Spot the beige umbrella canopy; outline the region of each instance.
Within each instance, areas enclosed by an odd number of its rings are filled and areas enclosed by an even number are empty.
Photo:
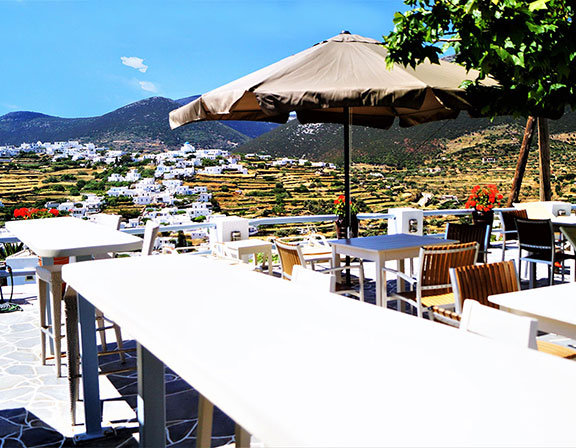
[[[387,67],[386,60],[387,50],[379,41],[357,35],[343,33],[296,54],[209,92],[192,102],[170,113],[170,126],[174,128],[192,122],[206,120],[240,120],[286,122],[290,112],[295,111],[301,123],[321,122],[344,123],[343,107],[352,107],[351,116],[353,124],[381,128],[389,128],[395,117],[399,117],[401,126],[410,126],[436,120],[456,117],[459,111],[472,109],[472,105],[466,100],[463,89],[458,88],[464,79],[475,79],[475,73],[468,73],[459,65],[442,61],[438,64],[424,63],[413,69],[397,64]]]
[[[459,87],[464,79],[476,79],[476,73],[469,73],[461,66],[446,61],[439,64],[424,63],[413,69],[397,64],[388,66],[386,61],[387,49],[376,40],[343,32],[343,33],[207,93],[188,104],[170,113],[170,125],[173,129],[188,123],[206,120],[237,120],[287,122],[290,113],[295,111],[300,123],[328,122],[344,124],[344,159],[346,204],[350,203],[349,168],[349,124],[388,129],[398,116],[401,127],[406,127],[427,122],[457,117],[460,110],[474,110],[464,91]],[[350,214],[348,209],[346,217],[348,223]]]

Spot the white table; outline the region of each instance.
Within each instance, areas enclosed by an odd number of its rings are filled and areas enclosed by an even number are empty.
[[[114,252],[138,250],[142,247],[142,239],[136,236],[123,233],[105,226],[70,217],[14,221],[6,222],[6,228],[41,258],[44,266],[52,265],[54,257],[75,257],[77,261],[91,260],[94,256]],[[79,294],[78,303],[78,311],[81,330],[82,375],[85,406],[86,433],[77,437],[80,441],[104,436],[104,431],[101,425],[102,417],[99,399],[98,370],[97,350],[95,329],[94,306],[85,300]],[[96,281],[104,281],[102,277]]]
[[[569,216],[558,216],[551,219],[552,223],[555,227],[566,226],[576,226],[576,217],[575,215],[571,215]]]
[[[261,253],[266,257],[267,261],[269,274],[273,276],[272,250],[273,244],[266,241],[255,239],[247,239],[249,240],[244,240],[229,242],[225,242],[224,245],[231,257],[243,260],[249,255],[253,255],[254,259],[254,264],[257,265],[257,254]]]
[[[563,335],[576,340],[576,283],[568,283],[566,284],[556,285],[491,296],[489,300],[504,309],[513,313],[532,317],[537,319],[539,329],[543,331]]]
[[[332,246],[332,257],[334,266],[340,266],[341,256],[355,257],[375,262],[376,276],[376,306],[386,306],[386,274],[383,268],[386,261],[395,260],[399,262],[399,270],[404,270],[403,263],[405,259],[418,257],[420,247],[430,245],[439,245],[455,243],[458,241],[444,239],[431,236],[421,236],[409,234],[395,234],[347,239],[333,240],[329,241]]]
[[[137,339],[141,347],[139,397],[140,445],[159,447],[164,444],[163,416],[156,404],[162,403],[163,362],[266,446],[300,447],[473,446],[575,446],[576,438],[573,427],[576,416],[576,364],[531,350],[513,347],[448,327],[328,293],[318,294],[298,285],[263,274],[241,270],[200,257],[157,256],[132,259],[103,260],[64,266],[63,279]],[[434,397],[418,384],[445,385],[446,396]],[[163,297],[169,306],[158,306],[158,297]],[[142,281],[151,278],[163,278],[161,282]]]

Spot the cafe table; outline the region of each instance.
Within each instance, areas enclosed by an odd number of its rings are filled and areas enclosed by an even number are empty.
[[[553,225],[556,229],[562,226],[572,227],[576,226],[576,215],[571,215],[569,216],[558,216],[551,219]]]
[[[44,266],[52,265],[55,257],[74,257],[76,262],[91,260],[94,256],[114,252],[139,250],[142,246],[142,239],[136,236],[120,232],[105,226],[72,217],[12,221],[6,222],[6,228],[36,254],[40,257]],[[101,437],[105,431],[101,426],[102,416],[99,398],[97,349],[95,329],[94,306],[78,295],[78,312],[81,329],[82,378],[85,404],[84,410],[85,414],[86,432],[76,437],[79,441]],[[97,281],[105,281],[102,277]]]
[[[166,365],[265,446],[276,447],[491,446],[576,446],[576,433],[572,430],[576,415],[576,364],[531,350],[508,345],[425,320],[329,293],[321,293],[285,280],[242,269],[196,255],[174,257],[162,255],[142,258],[101,260],[64,266],[63,279],[134,337],[139,347],[138,419],[140,424],[140,446],[160,448],[165,445],[164,369]],[[236,439],[236,447],[247,446],[247,439]],[[210,446],[206,438],[196,446]],[[439,386],[431,396],[428,386]]]
[[[488,299],[493,303],[499,305],[501,309],[517,314],[532,317],[538,319],[538,327],[541,331],[562,335],[576,340],[576,283],[569,283],[537,288],[490,296]]]
[[[254,259],[254,265],[258,265],[258,254],[262,254],[266,261],[269,275],[273,275],[273,263],[272,250],[273,244],[270,242],[257,239],[249,239],[237,241],[227,242],[223,243],[231,257],[238,259],[243,260],[252,255]]]
[[[376,278],[376,306],[386,306],[386,274],[384,270],[385,261],[398,260],[398,270],[404,270],[404,260],[418,257],[420,247],[425,246],[457,243],[457,240],[448,240],[432,236],[424,236],[409,234],[396,234],[333,240],[328,241],[332,247],[332,262],[335,267],[340,266],[342,256],[349,256],[375,262]],[[400,278],[398,281],[400,286]]]

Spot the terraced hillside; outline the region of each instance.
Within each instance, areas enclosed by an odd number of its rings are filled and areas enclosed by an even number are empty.
[[[510,190],[523,128],[509,123],[500,123],[483,130],[468,133],[444,140],[445,149],[429,155],[413,166],[400,168],[394,165],[354,164],[352,168],[353,197],[361,203],[361,211],[386,212],[390,207],[409,206],[432,209],[458,208],[462,206],[472,186],[480,183],[495,183],[505,195]],[[342,169],[320,169],[310,166],[270,167],[261,161],[245,159],[243,163],[249,168],[249,175],[229,174],[218,176],[199,175],[186,183],[192,185],[206,185],[214,196],[215,211],[247,217],[302,215],[331,213],[334,199],[344,190]],[[18,205],[39,205],[52,200],[80,200],[85,193],[103,194],[112,185],[105,180],[111,172],[125,171],[135,167],[149,175],[153,167],[140,163],[118,166],[85,166],[80,162],[63,161],[51,164],[47,158],[31,155],[0,162],[0,200],[9,208]],[[576,133],[567,128],[553,134],[551,144],[552,184],[554,199],[576,203]],[[520,200],[534,200],[538,198],[538,153],[534,148],[530,153]],[[131,217],[138,216],[142,209],[127,202],[112,201],[107,210]],[[445,221],[431,218],[427,224],[439,230]],[[374,232],[382,231],[384,223],[371,223]],[[331,223],[326,223],[322,228],[329,229]],[[286,231],[295,231],[287,226]]]

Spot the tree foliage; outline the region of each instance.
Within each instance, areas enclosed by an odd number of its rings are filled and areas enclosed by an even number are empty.
[[[466,86],[471,95],[479,95],[488,102],[481,112],[494,116],[498,114],[529,115],[559,118],[567,106],[574,108],[576,104],[576,24],[574,20],[576,3],[570,0],[405,0],[410,9],[404,13],[396,13],[394,19],[395,29],[384,39],[389,51],[389,60],[413,66],[427,59],[436,64],[441,54],[451,48],[455,53],[454,60],[468,69],[475,69],[479,71],[476,81]],[[500,83],[500,92],[488,96],[478,82],[490,76]]]

